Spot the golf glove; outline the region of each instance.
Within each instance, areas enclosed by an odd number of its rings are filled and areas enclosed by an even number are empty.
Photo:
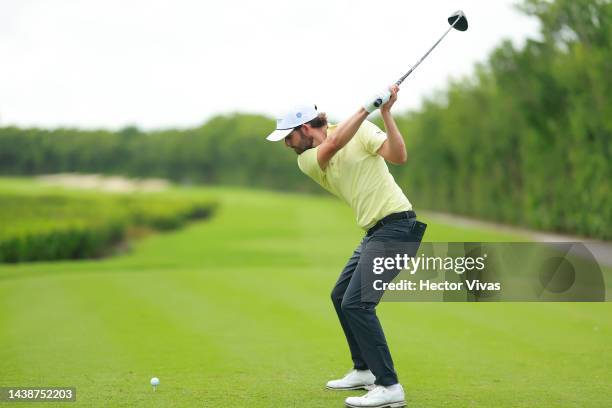
[[[388,89],[384,91],[377,94],[370,98],[364,106],[365,110],[370,114],[378,109],[384,104],[390,100],[391,93]]]

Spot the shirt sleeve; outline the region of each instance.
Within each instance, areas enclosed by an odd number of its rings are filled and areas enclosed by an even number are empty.
[[[368,121],[364,121],[359,131],[360,140],[362,145],[366,151],[372,155],[376,155],[378,151],[382,145],[387,139],[386,133],[373,123]]]
[[[325,172],[320,168],[317,157],[318,147],[307,150],[298,156],[298,166],[303,173],[310,177],[320,184],[325,177]]]

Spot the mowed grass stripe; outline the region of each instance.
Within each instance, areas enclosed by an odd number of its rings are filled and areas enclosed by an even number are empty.
[[[392,347],[398,345],[395,349],[397,367],[409,375],[418,387],[430,388],[433,393],[448,393],[447,397],[457,396],[458,400],[464,401],[475,398],[479,405],[494,404],[504,392],[512,393],[517,387],[524,396],[529,395],[534,398],[524,405],[515,400],[517,406],[533,406],[537,403],[546,406],[567,406],[574,396],[599,392],[600,399],[603,383],[599,381],[593,384],[581,381],[584,371],[576,370],[576,362],[581,361],[594,368],[594,375],[601,374],[602,370],[609,371],[601,362],[601,355],[611,355],[606,335],[591,335],[593,328],[578,320],[562,325],[563,312],[542,304],[408,304],[394,304],[381,306],[380,313],[387,329]],[[412,312],[404,324],[386,308],[388,306],[398,312],[406,307]],[[434,376],[444,386],[443,390],[436,389],[435,382],[423,377]],[[601,322],[611,313],[608,308],[599,308]],[[576,305],[566,304],[566,307],[583,306],[597,312],[597,307],[606,305]],[[489,389],[485,395],[473,394],[473,387]],[[549,392],[543,393],[542,389],[554,390],[559,396],[555,401]],[[420,376],[410,375],[411,367],[416,368]],[[415,403],[425,395],[419,394],[415,396]],[[490,394],[491,389],[496,389],[495,395]],[[541,324],[550,320],[554,323]],[[590,358],[584,359],[586,352]]]
[[[82,278],[60,277],[41,277],[37,279],[21,280],[2,284],[2,295],[5,299],[7,308],[2,311],[8,324],[1,339],[9,345],[2,350],[13,350],[2,359],[4,365],[20,367],[21,376],[17,384],[11,380],[11,385],[75,385],[74,380],[85,381],[92,381],[108,368],[116,366],[118,361],[130,359],[130,353],[122,354],[123,346],[114,341],[103,320],[97,315],[87,310],[87,304],[83,301],[88,292]],[[83,367],[90,367],[87,371],[83,372]]]
[[[304,320],[292,310],[291,303],[279,302],[269,295],[255,296],[251,291],[247,304],[241,300],[248,291],[235,290],[233,294],[228,290],[235,286],[232,282],[207,286],[202,274],[197,272],[182,271],[171,274],[160,273],[153,277],[157,282],[143,290],[127,281],[119,282],[124,290],[145,303],[165,320],[171,320],[182,328],[173,338],[174,346],[182,350],[192,350],[192,359],[199,362],[195,366],[184,359],[175,360],[175,365],[160,373],[173,380],[167,387],[174,386],[181,370],[198,374],[187,379],[192,384],[199,378],[202,382],[195,387],[202,390],[202,397],[211,402],[221,398],[220,394],[234,398],[251,398],[266,389],[266,384],[272,388],[276,381],[286,382],[289,378],[296,382],[304,381],[295,368],[300,366],[305,357],[304,342],[321,333],[310,325],[304,325]],[[182,341],[187,336],[207,339],[200,344]],[[236,377],[250,377],[251,381],[242,380],[240,390],[235,389]],[[158,346],[161,355],[173,344],[164,345],[163,341]],[[209,313],[210,309],[202,306],[203,301],[206,305],[215,305],[215,313]],[[278,397],[287,396],[280,388]],[[307,392],[320,388],[317,384]],[[277,358],[279,354],[285,356],[281,361]],[[279,325],[278,321],[285,321],[284,325]],[[160,293],[160,287],[167,295]]]
[[[177,191],[171,194],[211,194],[221,198],[219,213],[208,222],[193,224],[175,233],[154,235],[136,243],[131,254],[100,261],[65,264],[34,264],[17,267],[0,267],[0,290],[23,294],[22,301],[5,303],[7,311],[25,315],[33,283],[48,280],[61,287],[58,292],[76,296],[63,306],[79,308],[64,315],[89,320],[90,329],[69,340],[76,345],[69,379],[81,378],[82,406],[170,406],[341,407],[344,397],[360,393],[333,393],[322,390],[326,380],[342,374],[351,366],[348,351],[328,295],[343,265],[362,236],[348,207],[330,198],[216,188],[208,190]],[[379,310],[411,407],[468,406],[603,406],[610,397],[609,385],[610,368],[604,363],[612,358],[609,344],[611,305],[541,304],[484,304],[384,303]],[[0,335],[0,343],[19,353],[28,353],[28,347],[14,346],[34,329],[17,323],[9,339]],[[443,240],[448,226],[431,222],[429,232]],[[13,370],[0,381],[24,381],[28,373]],[[40,355],[41,372],[54,372],[54,362]],[[157,393],[152,392],[147,380],[155,374],[163,381]],[[98,350],[89,350],[79,345],[99,336]],[[46,347],[47,337],[30,340],[34,349]],[[463,236],[477,242],[480,231],[465,229]],[[508,238],[493,231],[486,231],[489,237]],[[451,237],[461,233],[461,229],[449,227]],[[52,307],[53,297],[42,301]]]

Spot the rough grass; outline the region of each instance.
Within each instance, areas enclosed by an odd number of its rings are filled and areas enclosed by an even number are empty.
[[[109,252],[112,247],[123,240],[132,230],[145,228],[157,230],[167,230],[179,228],[190,220],[208,217],[214,209],[214,202],[202,198],[180,197],[165,193],[130,192],[114,194],[97,191],[76,191],[55,189],[22,180],[22,187],[30,185],[30,189],[19,188],[19,180],[0,179],[0,262],[10,263],[29,261],[88,258],[99,257]]]

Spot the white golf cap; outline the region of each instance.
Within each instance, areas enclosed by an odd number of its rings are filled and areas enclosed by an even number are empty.
[[[276,130],[269,135],[266,139],[270,141],[279,141],[283,139],[292,132],[294,128],[304,124],[314,119],[318,116],[318,113],[316,105],[300,105],[295,107],[279,118],[277,120]]]

